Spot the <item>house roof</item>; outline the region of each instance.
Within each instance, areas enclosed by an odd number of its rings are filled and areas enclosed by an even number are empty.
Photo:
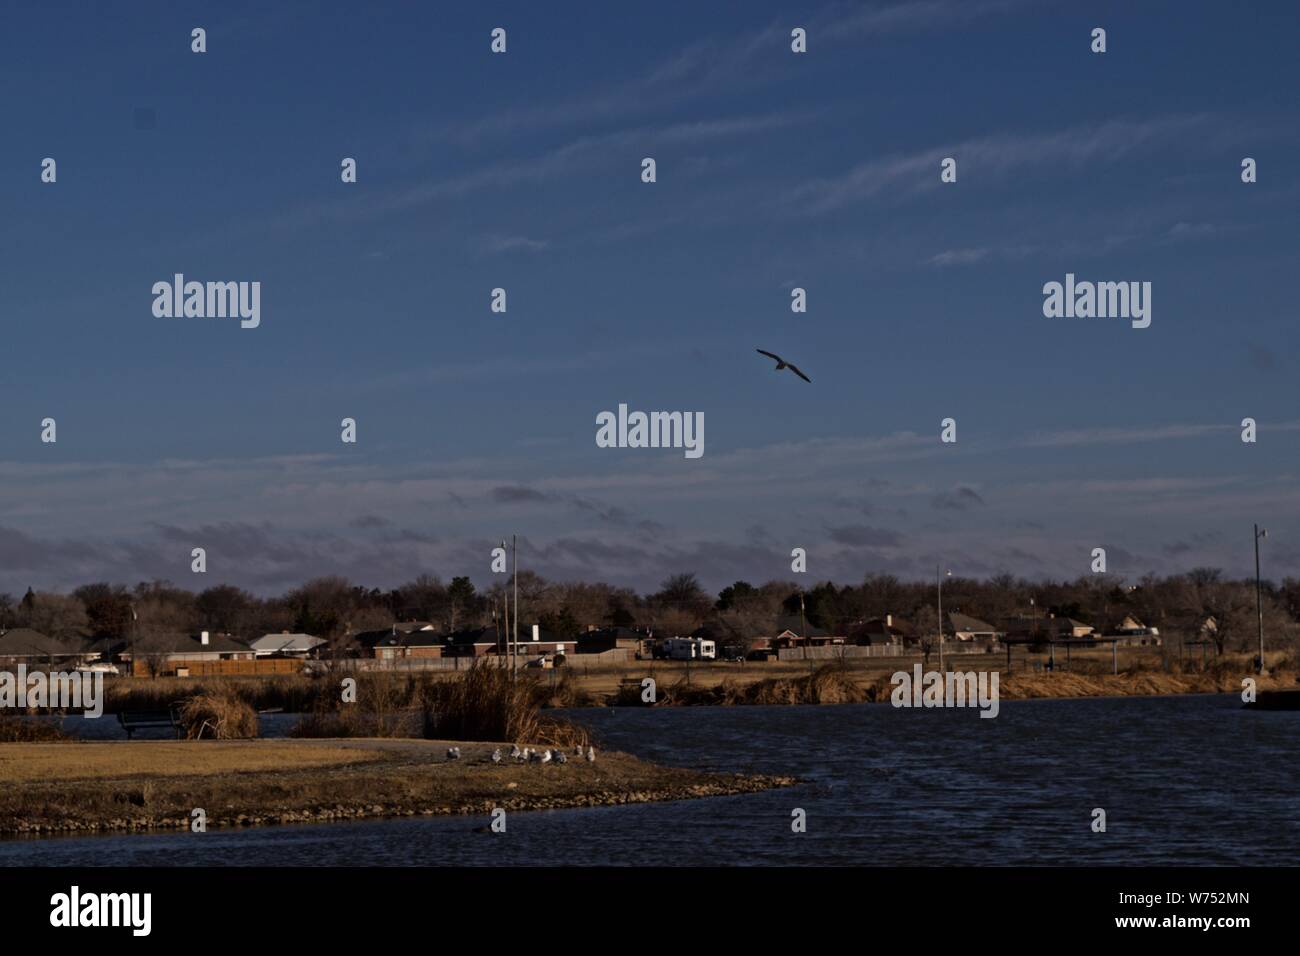
[[[576,635],[579,642],[590,640],[618,640],[639,641],[648,638],[648,633],[623,626],[609,626],[581,632]],[[531,630],[528,635],[531,637]]]
[[[325,643],[324,639],[303,633],[268,633],[250,642],[249,646],[255,651],[284,652],[296,652],[309,651]]]
[[[905,635],[911,634],[914,630],[913,624],[894,615],[891,622],[887,623],[885,618],[874,618],[863,622],[859,625],[861,629],[869,633],[883,633],[887,631]]]
[[[815,626],[805,618],[801,625],[800,615],[782,615],[777,619],[773,633],[779,635],[787,631],[797,636],[808,637],[822,637],[829,636],[827,631]]]
[[[138,655],[149,654],[212,653],[249,652],[249,646],[234,639],[228,634],[209,632],[209,643],[204,645],[199,634],[178,633],[177,632],[143,636],[120,642],[121,651]]]
[[[446,643],[446,636],[437,631],[413,627],[409,624],[394,624],[387,628],[356,634],[356,641],[367,648],[381,646],[388,647],[416,647],[439,646]]]
[[[496,627],[487,626],[455,632],[447,636],[447,644],[460,646],[471,644],[496,644],[500,642],[504,647],[513,635],[506,633],[504,628],[499,631]],[[560,636],[544,628],[539,628],[538,642],[559,642],[572,643],[572,639]],[[518,644],[521,648],[532,643],[532,624],[521,624],[519,630]]]
[[[82,636],[64,637],[54,637],[30,628],[16,628],[0,632],[0,656],[30,656],[34,657],[71,656],[95,653],[93,642]]]
[[[968,615],[954,612],[947,615],[949,624],[954,632],[989,633],[997,633],[997,629],[992,625],[986,622]]]
[[[446,636],[446,644],[460,646],[475,644],[491,644],[504,643],[511,637],[503,628],[499,630],[495,627],[481,627],[456,631]],[[519,640],[521,644],[526,640],[531,640],[531,630],[521,627]]]
[[[1067,627],[1071,629],[1080,628],[1085,628],[1092,629],[1091,625],[1085,623],[1069,617],[1058,617],[1051,620],[1057,627]]]

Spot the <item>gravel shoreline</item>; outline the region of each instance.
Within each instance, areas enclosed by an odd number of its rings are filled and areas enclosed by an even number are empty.
[[[460,743],[462,758],[448,761],[445,741],[352,739],[336,741],[268,741],[0,744],[0,834],[11,835],[168,831],[190,830],[192,809],[203,808],[208,830],[277,824],[443,815],[488,816],[497,808],[515,812],[634,804],[750,793],[799,783],[791,776],[712,773],[654,765],[622,753],[599,753],[594,763],[571,756],[566,764],[493,763],[489,756],[497,745],[508,755],[509,745]],[[227,763],[230,748],[255,749],[261,757],[324,744],[337,748],[339,765],[247,772],[203,771],[204,758],[222,749]],[[168,773],[135,772],[128,776],[76,776],[78,763],[86,762],[87,747],[99,758],[128,752],[136,765],[154,758],[167,764]],[[67,770],[57,779],[17,779],[5,769],[22,758],[23,749],[45,748],[43,755],[66,753]],[[179,746],[194,772],[177,774],[174,762]],[[357,749],[368,751],[365,761],[357,761]]]

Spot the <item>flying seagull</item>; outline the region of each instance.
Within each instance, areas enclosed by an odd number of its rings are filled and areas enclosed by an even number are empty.
[[[811,380],[799,369],[794,365],[785,361],[779,356],[773,353],[760,349],[756,349],[757,352],[773,359],[777,362],[774,370],[778,371],[783,369],[788,368],[805,381],[811,383]]]

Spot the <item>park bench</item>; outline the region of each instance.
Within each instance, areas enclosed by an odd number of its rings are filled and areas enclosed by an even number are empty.
[[[143,728],[167,727],[175,730],[178,737],[180,736],[180,721],[177,705],[173,705],[166,711],[118,711],[117,716],[118,720],[130,740],[136,730]]]

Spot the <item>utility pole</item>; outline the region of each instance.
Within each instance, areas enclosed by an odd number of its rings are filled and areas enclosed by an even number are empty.
[[[513,636],[512,669],[512,681],[516,679],[517,670],[518,620],[519,613],[518,608],[518,578],[517,555],[517,534],[512,536],[512,556],[514,584],[514,618],[513,625],[514,629]]]
[[[503,587],[502,596],[503,627],[501,636],[503,640],[502,648],[506,662],[510,663],[510,611],[509,592]],[[506,550],[506,542],[503,538],[501,545],[503,555]]]
[[[800,594],[800,612],[801,622],[800,635],[805,653],[805,657],[808,661],[810,671],[813,670],[812,658],[810,652],[810,646],[806,634],[804,595],[801,589]]]
[[[937,602],[938,607],[939,649],[939,661],[940,673],[945,673],[944,668],[944,638],[942,614],[942,582],[943,578],[940,574],[940,565],[936,563]],[[945,576],[951,576],[952,572],[948,570]]]
[[[492,617],[496,642],[496,649],[499,658],[502,650],[501,637],[501,623],[499,615],[499,610],[495,602],[495,598],[492,599]]]
[[[1258,671],[1261,676],[1265,673],[1264,660],[1264,645],[1262,617],[1262,599],[1260,569],[1259,544],[1260,539],[1267,536],[1267,529],[1261,529],[1257,524],[1254,526],[1256,577],[1257,612],[1259,654]]]

